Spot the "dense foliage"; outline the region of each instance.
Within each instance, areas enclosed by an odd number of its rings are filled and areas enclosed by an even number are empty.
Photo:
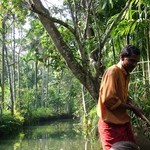
[[[91,134],[95,133],[94,129],[96,128],[97,118],[95,110],[98,94],[100,82],[100,77],[104,70],[111,65],[118,62],[118,55],[122,47],[127,44],[133,44],[138,46],[141,50],[141,59],[135,71],[131,74],[130,93],[136,104],[142,107],[147,118],[150,118],[149,114],[150,106],[150,45],[149,6],[149,1],[139,0],[106,1],[90,0],[85,1],[71,0],[65,0],[61,8],[51,5],[47,0],[42,7],[40,0],[24,1],[26,0],[1,0],[0,5],[1,12],[0,19],[0,45],[1,49],[0,54],[0,75],[1,73],[0,82],[0,128],[7,127],[3,121],[8,110],[12,117],[10,120],[15,120],[15,112],[19,113],[25,120],[31,123],[41,117],[44,118],[51,116],[55,116],[67,114],[71,116],[74,115],[82,119],[86,135],[89,129]],[[144,122],[140,122],[133,116],[135,125],[142,126]],[[22,121],[17,120],[18,124],[22,125]]]

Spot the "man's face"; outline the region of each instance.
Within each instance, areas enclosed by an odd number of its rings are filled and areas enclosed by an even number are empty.
[[[127,57],[122,58],[122,65],[126,71],[130,73],[130,72],[134,71],[133,70],[136,66],[140,59],[140,56],[135,55],[131,55],[133,56]]]

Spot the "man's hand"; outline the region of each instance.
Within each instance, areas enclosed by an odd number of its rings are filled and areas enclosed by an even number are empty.
[[[143,110],[141,108],[134,106],[133,101],[134,100],[130,97],[128,97],[127,103],[130,107],[130,110],[134,112],[138,117],[142,118],[142,117],[144,114]]]
[[[143,117],[144,113],[142,109],[138,107],[136,107],[132,105],[132,108],[130,110],[134,112],[137,116],[143,119]]]
[[[136,116],[140,117],[142,119],[147,122],[147,123],[150,127],[150,121],[146,118],[142,109],[138,107],[134,106],[132,98],[128,97],[127,105],[129,106],[128,109],[134,112]]]

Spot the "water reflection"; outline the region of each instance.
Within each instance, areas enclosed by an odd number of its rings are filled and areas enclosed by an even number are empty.
[[[33,126],[29,128],[24,131],[16,138],[10,139],[12,138],[0,140],[0,150],[101,150],[100,145],[98,141],[91,144],[88,140],[83,139],[83,137],[76,133],[73,129],[75,122],[69,121],[67,121],[63,122],[48,123],[38,126]]]

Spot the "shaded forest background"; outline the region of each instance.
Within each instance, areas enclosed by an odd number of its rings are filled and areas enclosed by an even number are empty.
[[[61,116],[66,115],[81,118],[86,134],[88,129],[92,134],[97,122],[96,107],[99,91],[101,76],[104,70],[111,65],[118,62],[118,55],[123,46],[127,44],[132,44],[138,46],[141,51],[141,58],[136,69],[131,73],[131,80],[129,88],[129,94],[144,111],[147,118],[150,118],[149,112],[150,108],[150,4],[149,0],[124,0],[120,1],[116,0],[64,0],[62,7],[51,5],[50,1],[41,2],[40,0],[1,0],[0,5],[1,14],[0,15],[0,60],[1,58],[0,67],[0,131],[6,130],[14,122],[16,128],[26,122],[31,123],[41,118],[46,118],[50,116]],[[144,124],[131,114],[133,118],[133,124],[138,125],[139,129]]]

